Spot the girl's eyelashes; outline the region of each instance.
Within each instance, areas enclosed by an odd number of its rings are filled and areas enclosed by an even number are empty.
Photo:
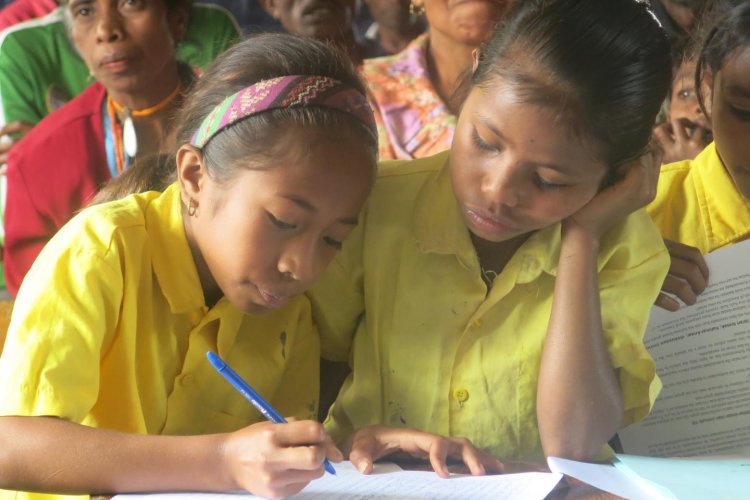
[[[501,148],[500,147],[489,144],[481,138],[476,129],[472,130],[472,139],[474,143],[480,150],[492,153],[500,152]],[[554,190],[567,186],[563,184],[551,182],[545,179],[539,173],[534,173],[533,176],[535,185],[543,190]]]
[[[299,227],[295,224],[290,223],[282,220],[276,217],[270,212],[266,212],[268,218],[271,223],[277,228],[282,231],[293,231]],[[333,237],[328,236],[324,236],[323,240],[325,244],[339,251],[342,247],[343,242]]]
[[[730,105],[729,107],[730,111],[734,116],[743,121],[750,121],[750,111],[741,109],[735,107]]]
[[[482,139],[475,128],[472,132],[472,139],[475,145],[481,150],[489,152],[498,152],[499,148],[495,146],[489,144]]]
[[[545,190],[556,190],[566,186],[565,184],[562,184],[550,182],[545,179],[538,173],[534,173],[534,182],[540,189]]]
[[[289,231],[295,229],[297,226],[294,224],[283,221],[279,219],[269,212],[266,212],[269,220],[275,226],[279,229],[285,231]]]
[[[328,236],[327,236],[323,238],[323,239],[326,244],[338,250],[342,249],[342,241],[336,239]]]

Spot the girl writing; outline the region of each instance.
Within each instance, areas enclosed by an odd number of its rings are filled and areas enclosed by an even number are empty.
[[[178,179],[162,193],[148,192],[86,209],[64,226],[43,250],[20,289],[6,343],[0,361],[0,489],[66,494],[171,490],[248,490],[271,498],[293,494],[322,472],[323,457],[340,460],[340,453],[328,443],[322,427],[315,421],[318,387],[319,341],[313,328],[308,301],[302,294],[324,269],[357,222],[358,213],[372,185],[377,147],[374,123],[354,67],[322,43],[282,35],[253,38],[229,50],[197,84],[177,118],[177,150],[171,155]],[[207,350],[217,351],[284,415],[306,420],[280,425],[270,425],[210,366],[205,357]],[[30,494],[6,491],[0,497],[26,498]]]
[[[656,384],[653,361],[641,341],[648,314],[668,267],[668,256],[656,227],[640,208],[653,198],[660,161],[649,149],[652,126],[670,84],[669,41],[645,5],[629,0],[529,0],[518,3],[476,54],[470,88],[458,118],[451,151],[417,161],[383,165],[359,225],[342,252],[311,292],[324,358],[350,362],[352,370],[329,414],[327,429],[362,470],[369,471],[373,461],[414,438],[415,429],[456,437],[462,436],[497,457],[534,458],[551,455],[587,460],[595,457],[618,429],[647,415],[651,402],[649,392]],[[432,460],[442,452],[438,446],[428,454]]]
[[[704,291],[709,274],[701,255],[750,237],[750,146],[746,139],[750,130],[750,31],[750,3],[742,2],[731,10],[725,8],[713,28],[709,31],[698,58],[695,79],[700,103],[712,123],[714,140],[695,159],[666,165],[662,168],[656,198],[647,209],[669,245],[672,259],[672,269],[665,283],[665,291],[671,292],[687,303],[694,303],[696,295]],[[664,294],[660,300],[668,309],[676,309],[680,303]],[[707,80],[710,88],[708,97],[698,83]]]

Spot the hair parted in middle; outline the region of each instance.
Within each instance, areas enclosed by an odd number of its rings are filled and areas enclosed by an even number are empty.
[[[572,134],[580,139],[593,140],[600,149],[599,156],[612,170],[625,161],[638,157],[648,148],[657,113],[670,88],[671,76],[670,46],[667,36],[645,4],[630,0],[525,0],[517,2],[507,16],[498,24],[490,40],[480,48],[477,67],[472,76],[472,85],[488,86],[494,78],[501,78],[515,87],[519,96],[531,102],[559,109],[562,125],[570,127]]]

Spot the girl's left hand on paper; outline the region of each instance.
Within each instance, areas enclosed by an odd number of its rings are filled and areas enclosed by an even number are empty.
[[[603,188],[600,192],[578,211],[563,221],[563,229],[574,227],[583,229],[596,239],[600,238],[612,224],[622,219],[631,213],[653,201],[656,193],[656,188],[663,155],[660,149],[654,145],[649,151],[638,158],[621,165],[618,170],[619,178],[611,185]]]
[[[321,477],[324,473],[323,462],[325,457],[334,462],[340,462],[344,456],[332,443],[320,423],[308,420],[277,424],[266,422],[255,424],[229,434],[223,446],[223,453],[233,482],[238,487],[267,498],[280,498],[292,495],[302,490],[311,480]]]
[[[674,297],[678,298],[687,305],[695,304],[698,296],[704,291],[708,284],[709,270],[703,256],[698,249],[678,242],[664,239],[664,242],[669,252],[671,261],[669,271],[662,286],[661,291],[655,303],[658,306],[669,311],[675,311],[680,308],[680,304]]]
[[[428,459],[435,472],[442,477],[449,477],[447,465],[447,459],[461,460],[468,468],[472,475],[482,475],[488,472],[501,473],[503,469],[503,464],[491,455],[476,447],[466,438],[452,438],[408,428],[400,428],[375,425],[360,429],[353,435],[349,460],[364,474],[368,474],[372,471],[374,462],[384,457],[399,453],[422,459]]]

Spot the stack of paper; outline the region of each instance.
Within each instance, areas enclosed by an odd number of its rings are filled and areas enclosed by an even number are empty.
[[[666,459],[625,455],[618,455],[612,465],[592,464],[579,462],[553,457],[547,458],[550,470],[573,477],[600,489],[628,499],[639,500],[735,500],[750,499],[750,457],[740,458]]]
[[[656,370],[664,385],[649,415],[641,422],[630,426],[618,433],[624,452],[628,454],[661,457],[674,457],[724,455],[750,456],[750,240],[715,251],[705,257],[710,273],[708,286],[695,305],[682,307],[677,313],[653,308],[644,341],[656,364]]]

